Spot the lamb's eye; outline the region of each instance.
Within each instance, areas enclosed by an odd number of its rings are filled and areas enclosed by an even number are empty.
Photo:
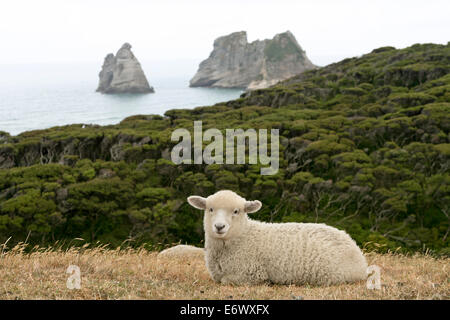
[[[233,212],[234,214],[238,214],[239,212],[238,208],[237,210],[236,208]]]
[[[213,212],[213,208],[210,208],[210,212]]]

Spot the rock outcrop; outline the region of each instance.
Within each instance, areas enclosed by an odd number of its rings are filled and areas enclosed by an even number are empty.
[[[99,74],[99,85],[97,89],[98,92],[107,93],[153,93],[154,89],[149,84],[139,62],[131,51],[131,45],[127,43],[124,43],[115,56],[111,53],[106,56],[100,73]]]
[[[190,87],[214,87],[255,89],[268,87],[307,70],[315,68],[315,66],[307,57],[305,53],[299,45],[292,33],[288,31],[277,35],[273,39],[257,40],[251,43],[247,43],[247,35],[245,31],[240,31],[219,38],[214,41],[214,48],[208,59],[205,60],[201,63],[197,72],[190,82]]]

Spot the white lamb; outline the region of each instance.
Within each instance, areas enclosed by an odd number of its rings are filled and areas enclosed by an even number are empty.
[[[347,233],[323,224],[305,223],[265,223],[249,219],[247,214],[258,211],[262,205],[260,201],[247,201],[232,191],[222,190],[208,197],[192,196],[187,199],[193,207],[204,210],[205,254],[206,266],[212,278],[219,283],[237,285],[266,283],[328,285],[362,280],[367,278],[367,262],[360,249]]]

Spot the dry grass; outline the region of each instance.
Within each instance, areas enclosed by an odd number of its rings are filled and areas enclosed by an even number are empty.
[[[327,287],[265,285],[253,286],[227,286],[214,283],[210,278],[205,267],[203,259],[199,258],[185,259],[157,259],[157,253],[144,250],[110,250],[103,247],[62,250],[47,250],[35,248],[32,253],[23,253],[23,247],[19,246],[0,255],[0,299],[292,299],[296,298],[305,299],[450,299],[449,259],[436,259],[426,255],[407,256],[395,254],[383,254],[367,253],[369,264],[377,264],[381,269],[382,290],[368,290],[365,282]],[[69,275],[65,273],[70,263],[81,267],[81,290],[69,290],[66,286],[66,281]]]

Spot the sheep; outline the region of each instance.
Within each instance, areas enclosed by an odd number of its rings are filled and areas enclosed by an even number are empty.
[[[165,249],[158,254],[158,258],[203,258],[204,256],[204,249],[202,248],[197,247],[189,245],[179,245]]]
[[[230,190],[222,190],[206,198],[195,196],[188,197],[188,203],[197,209],[204,210],[205,253],[205,260],[208,271],[213,280],[222,284],[245,285],[251,285],[267,283],[278,284],[292,284],[331,285],[359,281],[367,278],[367,262],[362,252],[353,239],[345,232],[324,224],[306,223],[266,223],[250,219],[247,215],[258,211],[262,205],[260,201],[248,201]]]

